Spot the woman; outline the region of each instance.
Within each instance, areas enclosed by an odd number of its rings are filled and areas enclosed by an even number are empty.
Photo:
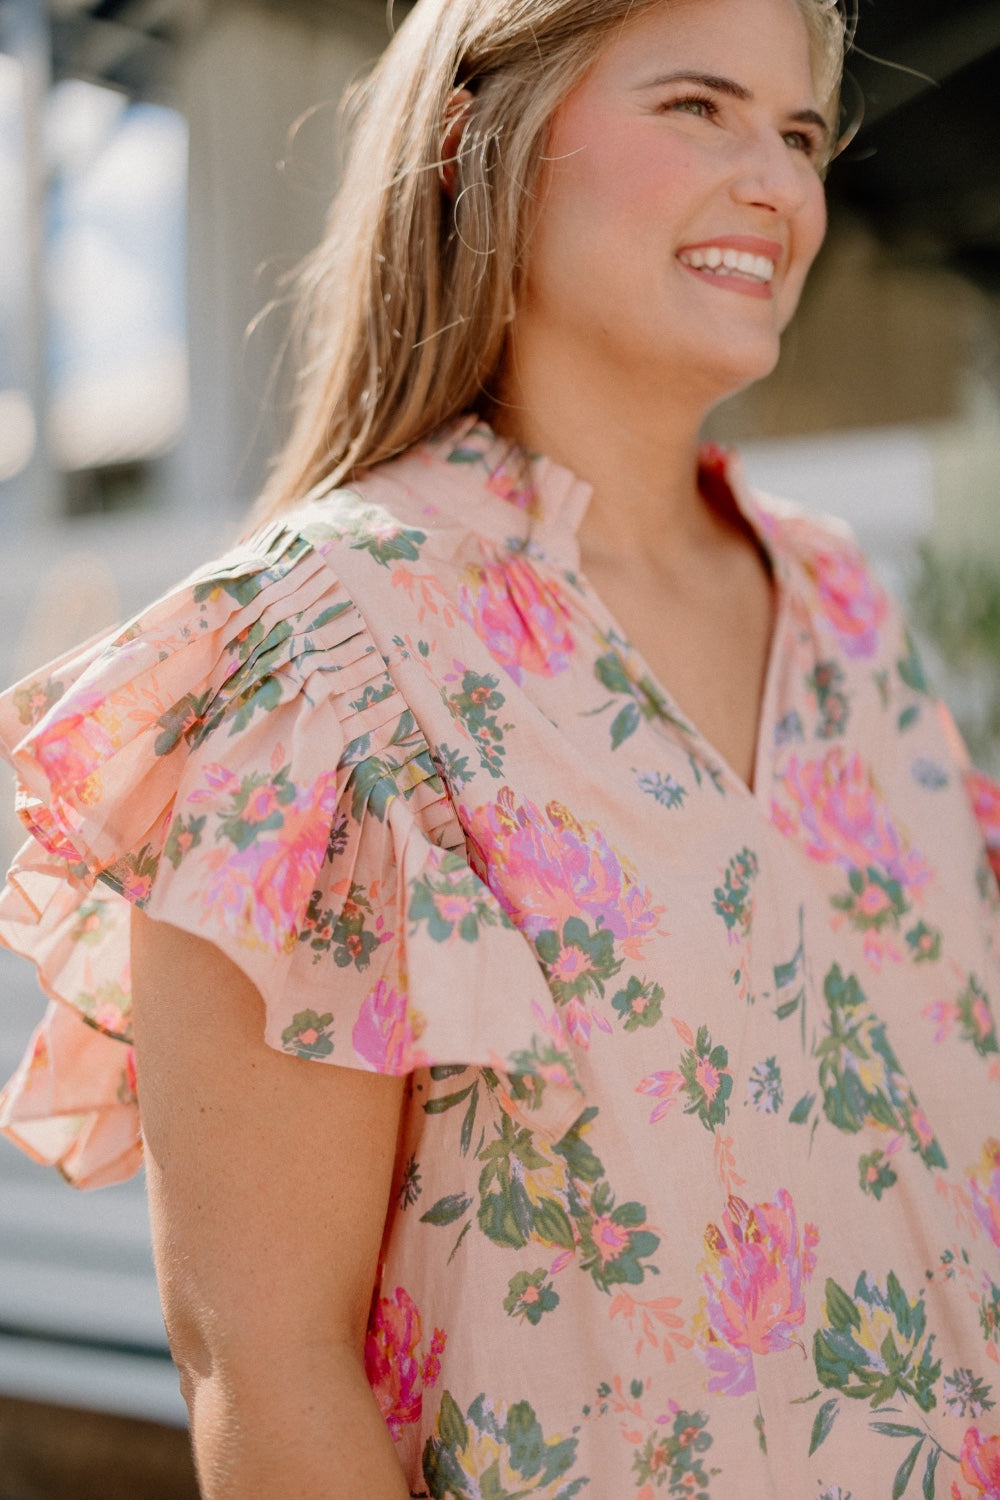
[[[999,1492],[1000,1148],[997,1144],[997,891],[981,826],[1000,844],[995,793],[966,772],[896,616],[845,536],[746,493],[734,462],[697,446],[706,411],[771,368],[819,242],[844,34],[826,0],[421,0],[374,75],[330,237],[310,267],[299,423],[266,499],[260,532],[105,643],[11,694],[1,724],[25,785],[24,814],[43,850],[24,855],[2,909],[4,940],[33,954],[55,1002],[8,1097],[6,1129],[77,1181],[111,1181],[138,1164],[127,995],[130,988],[159,1279],[206,1497],[574,1496],[865,1497]]]

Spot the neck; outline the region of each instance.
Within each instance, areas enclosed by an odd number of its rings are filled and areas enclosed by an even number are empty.
[[[627,563],[630,558],[666,557],[699,540],[712,523],[696,482],[699,433],[705,415],[718,398],[698,391],[694,381],[681,393],[671,380],[668,400],[664,400],[662,379],[589,382],[579,363],[567,358],[565,370],[547,353],[544,361],[533,361],[530,351],[517,347],[509,351],[490,416],[497,431],[516,438],[527,451],[544,454],[593,486],[593,497],[580,530],[581,553]]]

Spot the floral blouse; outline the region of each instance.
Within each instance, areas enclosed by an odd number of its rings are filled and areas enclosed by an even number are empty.
[[[0,900],[1,939],[33,959],[52,1003],[3,1099],[2,1125],[15,1141],[83,1186],[111,1182],[138,1168],[141,1148],[129,1027],[128,904],[213,941],[261,990],[268,1044],[303,1061],[409,1075],[404,1123],[366,1349],[370,1380],[414,1495],[491,1500],[657,1500],[868,1500],[1000,1497],[1000,813],[1000,790],[971,772],[896,614],[846,534],[745,492],[734,462],[706,451],[702,489],[735,499],[771,561],[779,601],[751,791],[655,679],[580,571],[576,535],[588,487],[546,459],[531,459],[469,417],[349,487],[294,509],[152,606],[120,634],[62,659],[1,701],[0,734],[20,776],[20,813],[31,833]]]

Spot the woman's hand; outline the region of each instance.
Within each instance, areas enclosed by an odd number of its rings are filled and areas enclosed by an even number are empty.
[[[390,1192],[404,1081],[284,1056],[263,1042],[263,1003],[255,987],[217,948],[200,939],[137,914],[133,917],[132,956],[137,1063],[155,1254],[167,1328],[189,1410],[199,1476],[205,1500],[402,1500],[409,1490],[363,1372],[364,1334]]]

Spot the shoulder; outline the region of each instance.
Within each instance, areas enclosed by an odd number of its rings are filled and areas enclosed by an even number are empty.
[[[853,660],[870,660],[878,656],[891,636],[891,649],[896,650],[900,634],[905,630],[898,609],[847,523],[836,517],[809,512],[797,503],[754,491],[751,503],[760,532],[777,570],[794,593],[816,628],[831,633],[843,655]]]

